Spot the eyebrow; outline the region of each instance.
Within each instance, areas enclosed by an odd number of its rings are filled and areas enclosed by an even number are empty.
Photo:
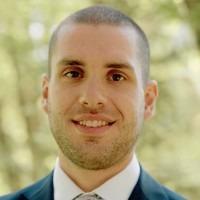
[[[133,71],[135,71],[134,67],[128,63],[118,62],[120,63],[113,63],[115,62],[108,64],[105,65],[105,68],[109,68],[122,69],[127,69]]]
[[[64,58],[58,62],[57,65],[57,66],[70,65],[79,65],[84,66],[85,65],[84,62],[81,61],[76,59],[70,59]]]
[[[104,68],[111,69],[125,69],[130,70],[135,72],[135,67],[128,63],[124,62],[114,62],[116,61],[108,63],[104,66]],[[68,65],[71,66],[76,65],[84,67],[85,65],[86,64],[82,61],[78,59],[63,58],[63,59],[58,62],[57,65],[58,66]]]

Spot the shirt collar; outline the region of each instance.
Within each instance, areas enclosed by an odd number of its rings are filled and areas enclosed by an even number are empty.
[[[140,169],[138,161],[135,155],[134,155],[131,161],[127,167],[119,173],[113,177],[108,180],[103,184],[91,192],[91,193],[95,193],[99,195],[103,198],[107,200],[113,200],[111,199],[120,200],[128,199],[130,195],[138,180],[140,172]],[[55,165],[54,176],[53,174],[54,195],[54,199],[57,200],[70,200],[81,193],[85,193],[63,172],[63,171],[60,167],[59,163],[59,159],[58,158]],[[68,197],[67,199],[65,198]]]

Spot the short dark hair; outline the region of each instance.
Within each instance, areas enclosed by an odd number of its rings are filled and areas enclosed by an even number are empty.
[[[149,44],[146,35],[136,22],[126,15],[120,11],[110,7],[103,5],[95,5],[97,6],[92,6],[78,11],[67,17],[60,23],[52,35],[50,40],[49,47],[49,56],[48,60],[49,70],[49,74],[50,76],[51,66],[51,61],[53,54],[58,35],[59,32],[62,27],[65,26],[69,24],[84,24],[99,25],[104,24],[118,26],[129,26],[133,28],[136,32],[137,34],[137,44],[138,48],[137,53],[137,57],[139,57],[139,61],[141,65],[142,71],[142,76],[145,86],[149,78],[150,53]]]

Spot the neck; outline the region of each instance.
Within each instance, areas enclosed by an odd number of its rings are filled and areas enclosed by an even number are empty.
[[[90,170],[82,168],[76,165],[63,155],[62,152],[59,152],[59,156],[60,166],[63,171],[85,192],[90,192],[104,183],[109,179],[120,172],[121,171],[126,168],[126,167],[131,161],[133,156],[133,152],[128,155],[122,160],[109,168],[98,170]]]

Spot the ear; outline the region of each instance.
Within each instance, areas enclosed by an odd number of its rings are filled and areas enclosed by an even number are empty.
[[[154,80],[152,80],[148,82],[145,90],[145,105],[144,118],[146,119],[150,119],[155,113],[155,108],[158,95],[158,89],[157,82]]]
[[[47,114],[48,112],[48,102],[49,86],[49,78],[47,74],[44,74],[42,77],[42,105],[43,109]]]

